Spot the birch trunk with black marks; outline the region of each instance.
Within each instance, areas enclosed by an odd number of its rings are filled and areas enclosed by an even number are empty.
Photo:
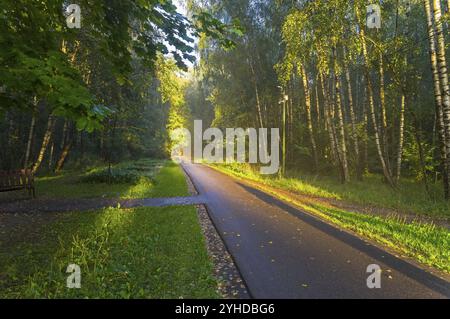
[[[315,139],[313,128],[312,116],[311,111],[311,96],[310,91],[309,80],[308,75],[303,65],[300,66],[301,70],[304,90],[305,103],[307,122],[307,126],[309,134],[311,145],[314,163],[315,170],[317,173],[319,164],[318,163],[317,145]]]
[[[369,120],[367,102],[367,94],[364,94],[363,105],[363,121],[364,129],[363,154],[362,163],[363,171],[368,173],[369,172],[369,168],[368,159],[369,158],[368,151],[368,143],[369,131],[368,133],[369,127]],[[364,89],[364,93],[368,90]]]
[[[337,75],[335,75],[335,80],[336,88],[335,95],[336,107],[336,111],[338,119],[339,145],[339,150],[341,162],[342,178],[342,183],[346,183],[350,181],[350,177],[348,163],[345,128],[343,112],[342,108],[341,89],[340,81]]]
[[[406,102],[406,98],[405,95],[402,95],[401,107],[400,111],[399,120],[399,127],[398,144],[398,148],[396,164],[396,171],[395,180],[397,184],[399,183],[401,175],[401,170],[403,154],[404,138],[405,115]]]
[[[424,6],[427,20],[427,24],[429,43],[429,50],[431,67],[433,78],[436,115],[436,121],[439,140],[440,157],[441,161],[441,167],[443,178],[445,198],[449,198],[450,194],[450,186],[448,176],[447,162],[446,143],[445,125],[444,120],[442,92],[438,67],[436,45],[436,35],[433,22],[433,16],[430,1],[428,0],[424,0]]]
[[[375,139],[376,146],[378,155],[383,172],[384,177],[391,187],[396,187],[394,182],[385,157],[382,142],[380,136],[380,132],[375,111],[374,92],[370,75],[369,62],[369,58],[365,36],[365,32],[364,27],[360,27],[360,39],[361,43],[364,62],[364,69],[365,79],[367,91],[367,96],[370,116],[373,124]],[[357,9],[356,12],[358,21],[359,19],[359,14]]]
[[[324,112],[325,122],[329,136],[331,153],[333,165],[336,165],[340,161],[336,146],[336,141],[334,131],[335,131],[332,117],[330,109],[330,99],[328,91],[326,89],[323,77],[321,74],[319,80],[324,98]]]
[[[351,123],[352,135],[353,148],[355,153],[356,165],[356,172],[358,180],[362,180],[362,166],[360,162],[360,153],[358,137],[357,129],[356,124],[356,116],[354,110],[353,96],[353,92],[351,82],[351,78],[349,68],[345,64],[345,74],[347,85],[348,98],[350,118]]]
[[[383,55],[384,54],[380,53],[379,69],[380,83],[380,102],[381,118],[380,137],[382,142],[385,161],[389,171],[392,172],[389,157],[388,139],[388,135],[387,128],[388,130],[387,117],[386,102],[385,83],[385,79],[384,62]]]
[[[264,128],[264,124],[262,114],[261,104],[260,100],[259,89],[258,87],[256,74],[254,69],[252,61],[249,61],[250,69],[251,69],[254,87],[255,92],[256,104],[258,119],[260,127],[260,128]]]
[[[317,124],[320,128],[322,120],[320,105],[319,90],[319,85],[318,81],[316,81],[315,88],[315,103],[317,120]]]
[[[437,54],[437,61],[442,97],[444,130],[445,134],[445,138],[444,142],[446,155],[445,162],[445,169],[447,176],[447,180],[450,173],[450,89],[448,71],[446,59],[446,53],[445,40],[443,28],[441,5],[440,0],[434,0],[434,18],[436,30]],[[446,199],[450,199],[450,195],[447,190]]]

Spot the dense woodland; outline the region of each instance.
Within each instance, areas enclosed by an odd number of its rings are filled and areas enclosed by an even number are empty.
[[[171,114],[177,114],[175,90],[180,93],[183,85],[176,75],[180,70],[187,70],[186,64],[194,62],[194,40],[200,33],[214,39],[221,47],[230,48],[234,43],[225,36],[234,33],[233,26],[223,24],[202,9],[188,19],[177,12],[177,7],[169,0],[149,0],[133,1],[111,0],[98,1],[84,0],[75,2],[81,7],[81,28],[69,28],[66,22],[67,15],[65,10],[71,2],[54,0],[39,1],[19,0],[2,0],[0,15],[0,118],[1,142],[0,165],[2,169],[32,168],[34,172],[61,171],[65,163],[80,165],[97,162],[114,163],[125,159],[145,156],[157,158],[167,157],[168,138],[167,129]]]
[[[402,177],[414,179],[428,187],[438,182],[449,199],[450,146],[449,29],[449,0],[389,0],[385,1],[345,0],[288,1],[284,0],[191,0],[183,2],[187,12],[186,17],[178,13],[172,2],[164,0],[102,1],[79,0],[83,18],[81,29],[68,29],[63,11],[65,1],[1,0],[0,23],[0,111],[1,169],[29,167],[36,172],[59,171],[66,165],[83,165],[96,161],[108,163],[144,156],[168,157],[171,144],[168,132],[181,126],[189,126],[193,119],[201,119],[216,127],[285,127],[286,143],[285,158],[288,170],[301,170],[320,175],[333,174],[343,182],[364,178],[367,173],[380,174],[386,183],[397,189]],[[381,5],[382,25],[380,29],[366,28],[366,5],[374,3]],[[285,104],[279,104],[284,94],[290,97]]]
[[[448,175],[450,159],[450,108],[448,76],[449,40],[449,1],[429,0],[405,1],[401,0],[375,1],[354,0],[280,1],[198,1],[192,5],[192,11],[207,7],[215,15],[226,21],[238,18],[245,34],[236,40],[238,46],[232,51],[223,50],[207,39],[200,41],[201,60],[197,68],[196,98],[205,97],[205,103],[199,103],[194,98],[191,109],[196,117],[206,113],[216,127],[285,127],[287,167],[324,175],[333,173],[344,183],[354,179],[362,179],[367,172],[380,174],[385,182],[397,189],[401,177],[413,178],[427,187],[432,183],[443,183],[447,199],[449,191]],[[366,7],[370,4],[380,4],[382,15],[381,29],[366,28]],[[280,101],[285,94],[290,98],[284,108]],[[209,105],[210,111],[199,110],[197,105]]]

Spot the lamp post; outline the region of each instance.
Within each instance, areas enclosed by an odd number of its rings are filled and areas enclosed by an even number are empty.
[[[286,104],[289,100],[289,96],[285,93],[285,89],[283,87],[279,86],[277,87],[281,90],[281,94],[282,98],[279,102],[280,106],[281,104],[283,109],[282,122],[282,133],[282,163],[281,176],[285,177],[286,169],[286,153],[287,155],[286,146],[286,114],[287,116],[286,108]]]

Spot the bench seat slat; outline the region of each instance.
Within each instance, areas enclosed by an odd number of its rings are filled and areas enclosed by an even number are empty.
[[[4,192],[20,190],[27,190],[34,196],[34,177],[32,171],[29,169],[21,169],[23,170],[7,171],[0,171],[0,192]]]

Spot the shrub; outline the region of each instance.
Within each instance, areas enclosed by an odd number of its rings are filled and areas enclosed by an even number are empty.
[[[92,171],[80,179],[82,183],[99,183],[122,184],[138,184],[143,178],[148,180],[148,182],[153,183],[155,174],[163,167],[163,163],[161,161],[143,160],[131,162],[120,164],[110,169],[106,168]]]

